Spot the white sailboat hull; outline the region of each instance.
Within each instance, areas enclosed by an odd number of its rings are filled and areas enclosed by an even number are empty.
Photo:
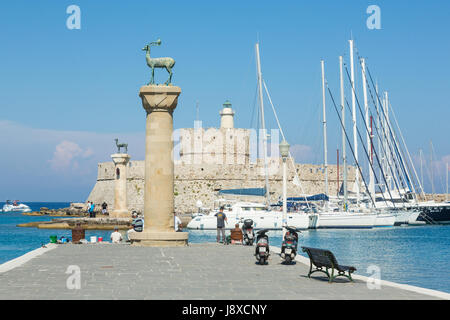
[[[329,213],[319,213],[318,224],[318,228],[371,228],[375,225],[376,214],[359,214],[344,212],[331,212]]]
[[[396,216],[392,214],[379,213],[381,214],[377,214],[374,224],[374,227],[393,227],[396,220]]]
[[[408,224],[413,224],[417,221],[416,220],[420,213],[419,211],[410,211],[404,210],[406,211],[401,211],[396,214],[395,225]]]
[[[248,213],[234,214],[226,213],[227,221],[225,225],[225,229],[234,229],[237,222],[241,228],[242,226],[242,220],[248,219],[252,219],[254,223],[253,225],[255,229],[263,229],[282,230],[282,212],[265,212],[263,213]],[[209,230],[213,230],[217,229],[217,218],[213,215],[206,215],[202,216],[197,216],[188,223],[187,227],[188,229]],[[310,225],[310,221],[309,214],[301,213],[289,213],[287,216],[287,225],[301,229],[308,229]]]

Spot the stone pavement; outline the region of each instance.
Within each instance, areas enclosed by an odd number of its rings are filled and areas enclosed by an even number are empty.
[[[212,243],[192,244],[186,247],[159,248],[130,246],[126,244],[97,243],[82,245],[65,244],[36,257],[22,265],[0,274],[0,299],[183,299],[206,299],[210,300],[225,299],[257,300],[262,299],[278,300],[287,299],[432,299],[436,297],[382,285],[381,289],[369,290],[365,282],[360,279],[351,284],[346,278],[337,279],[336,283],[329,284],[326,278],[315,272],[311,280],[306,276],[310,267],[300,262],[292,265],[283,265],[279,256],[273,252],[268,264],[263,266],[257,264],[253,255],[254,247],[224,245]],[[80,267],[80,289],[68,289],[67,284],[77,283],[72,281],[74,273],[65,273],[70,265]]]

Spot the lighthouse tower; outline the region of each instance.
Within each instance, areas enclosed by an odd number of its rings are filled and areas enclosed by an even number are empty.
[[[234,128],[234,112],[231,107],[231,103],[227,100],[223,105],[223,109],[220,111],[221,121],[220,128],[223,129],[230,129]]]

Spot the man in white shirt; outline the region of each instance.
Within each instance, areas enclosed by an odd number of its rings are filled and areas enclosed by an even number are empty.
[[[121,233],[118,232],[118,228],[115,228],[113,233],[111,235],[111,242],[114,243],[120,243],[123,239]]]
[[[182,230],[182,223],[178,216],[177,216],[175,212],[174,213],[174,228],[176,232],[181,232]]]

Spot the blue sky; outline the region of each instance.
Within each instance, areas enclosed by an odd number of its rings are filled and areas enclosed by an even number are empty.
[[[0,199],[17,198],[24,201],[84,201],[95,183],[98,161],[110,161],[110,154],[114,152],[114,137],[129,142],[129,152],[134,160],[143,160],[145,114],[138,96],[139,87],[149,82],[150,71],[145,62],[145,53],[140,49],[147,43],[161,37],[163,45],[152,50],[153,56],[171,56],[176,60],[173,83],[183,89],[174,118],[174,128],[192,127],[195,119],[195,103],[199,101],[201,119],[205,127],[219,126],[218,113],[224,101],[229,98],[236,112],[235,126],[247,128],[255,124],[254,101],[256,86],[254,47],[256,40],[260,41],[263,76],[268,86],[289,143],[297,146],[296,160],[303,162],[322,163],[320,58],[325,60],[327,79],[335,97],[339,97],[338,55],[343,55],[348,62],[348,41],[352,33],[359,55],[366,57],[368,66],[383,90],[389,91],[391,101],[411,153],[417,158],[420,147],[429,161],[431,139],[434,147],[434,168],[439,174],[435,181],[436,191],[443,191],[445,184],[444,165],[450,158],[448,123],[450,114],[447,94],[450,88],[450,48],[449,39],[450,3],[443,1],[216,1],[24,1],[4,2],[0,3],[0,111],[0,142],[4,150],[0,161]],[[341,139],[337,119],[328,97],[329,162],[334,163]],[[68,30],[66,8],[73,3],[81,8],[81,30]],[[369,30],[366,25],[368,6],[374,4],[381,8],[381,30]],[[276,128],[274,117],[267,107],[267,127]],[[156,70],[156,77],[159,82],[165,82],[166,71]],[[362,99],[360,72],[357,68],[357,94]]]

